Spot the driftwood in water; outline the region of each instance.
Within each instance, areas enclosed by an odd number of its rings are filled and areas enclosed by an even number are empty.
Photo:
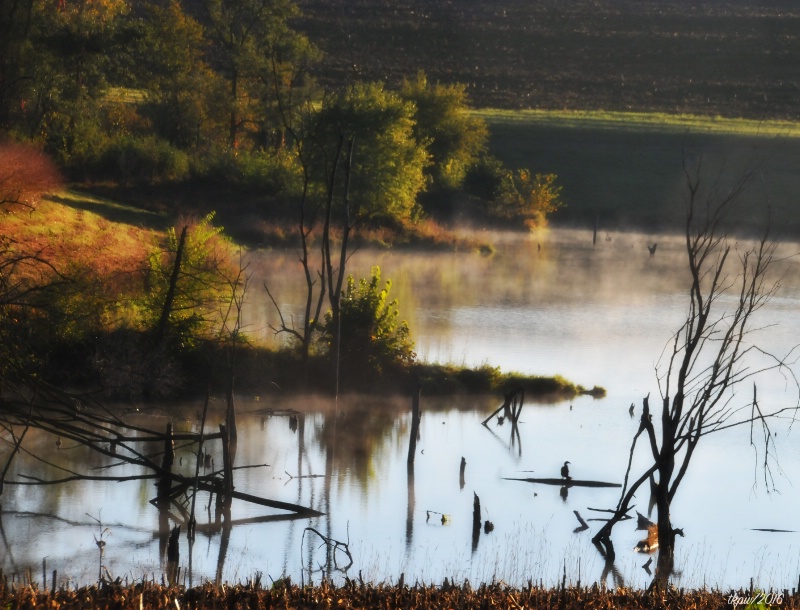
[[[617,511],[612,509],[601,509],[597,508],[587,507],[588,510],[595,512],[599,512],[608,513],[612,515],[616,515]],[[629,515],[625,514],[619,518],[620,521],[629,520],[633,518]],[[605,519],[598,518],[594,519],[588,519],[591,521],[608,521],[611,519]]]
[[[352,565],[354,560],[349,549],[349,531],[348,534],[348,542],[343,542],[327,536],[312,527],[305,527],[303,534],[303,539],[306,532],[310,532],[320,537],[325,545],[330,549],[334,569],[345,573]],[[345,565],[341,567],[338,563],[337,551],[342,551],[346,556],[349,562]]]
[[[231,492],[231,499],[241,500],[264,506],[293,512],[299,516],[310,517],[323,515],[324,513],[318,511],[310,508],[295,504],[263,498],[249,494],[235,491]],[[201,480],[198,485],[199,490],[211,492],[218,491],[217,487]]]
[[[504,480],[511,480],[542,484],[569,487],[590,487],[594,488],[621,487],[622,484],[597,481],[557,478],[519,478],[503,477]]]
[[[296,479],[311,478],[324,478],[328,475],[320,474],[297,475],[291,475],[288,471],[284,471],[287,476],[288,476],[290,480]]]
[[[504,395],[504,403],[498,408],[481,423],[484,425],[501,411],[515,424],[517,423],[521,412],[524,400],[524,389],[522,386]]]
[[[117,476],[74,473],[58,479],[43,479],[22,473],[17,476],[24,480],[2,481],[6,485],[51,485],[80,480],[89,480],[114,482],[151,479],[163,482],[163,495],[167,501],[192,489],[214,493],[224,493],[229,497],[293,513],[292,517],[311,517],[325,514],[307,507],[231,491],[233,466],[229,466],[227,487],[220,484],[214,473],[201,477],[198,470],[189,477],[169,471],[174,460],[173,444],[176,439],[199,443],[219,438],[227,438],[227,433],[203,434],[166,434],[128,422],[106,410],[91,411],[84,408],[78,409],[67,401],[67,397],[62,392],[52,396],[42,394],[34,410],[28,403],[4,400],[0,404],[0,423],[11,429],[15,426],[38,429],[64,440],[86,447],[96,453],[112,458],[115,462],[105,468],[125,464],[131,464],[145,469],[146,474]],[[161,442],[166,449],[161,460],[137,448],[135,444]],[[192,514],[187,511],[186,522],[191,522]],[[16,443],[21,445],[22,435],[17,435]]]
[[[581,525],[573,530],[574,533],[578,533],[587,530],[589,527],[588,523],[583,519],[578,510],[573,510],[574,513],[580,524]]]
[[[179,562],[179,540],[181,525],[177,525],[172,529],[167,548],[167,558],[168,562]]]

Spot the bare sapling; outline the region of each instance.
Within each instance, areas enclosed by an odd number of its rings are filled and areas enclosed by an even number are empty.
[[[754,382],[757,376],[776,371],[791,379],[800,394],[800,386],[789,366],[793,351],[781,356],[769,352],[756,343],[758,327],[754,325],[756,316],[780,287],[770,272],[777,262],[777,243],[770,239],[768,229],[757,240],[736,242],[727,234],[723,224],[728,211],[739,198],[753,174],[745,174],[723,193],[718,182],[706,187],[701,178],[701,161],[694,167],[684,166],[687,191],[685,241],[690,288],[687,317],[668,343],[656,367],[661,403],[651,414],[648,394],[644,399],[639,428],[632,442],[629,461],[619,502],[613,515],[593,538],[604,557],[613,561],[614,551],[610,536],[613,526],[628,515],[635,492],[646,482],[653,481],[652,490],[657,511],[656,536],[649,536],[650,544],[658,544],[659,552],[652,588],[664,589],[673,571],[676,535],[683,535],[682,529],[673,527],[670,511],[671,504],[688,470],[700,441],[708,435],[740,426],[760,426],[768,432],[769,421],[780,416],[794,417],[800,404],[797,395],[786,404],[778,403],[770,409],[762,408],[748,390],[746,400],[736,391],[745,382]],[[637,442],[643,435],[653,462],[632,482],[630,475]],[[764,480],[769,480],[769,458],[774,458],[769,434],[764,434]]]

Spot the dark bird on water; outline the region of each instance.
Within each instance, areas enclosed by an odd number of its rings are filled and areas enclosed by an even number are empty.
[[[561,476],[566,479],[570,479],[569,472],[568,464],[572,463],[566,460],[564,464],[561,468]]]
[[[635,404],[633,403],[632,402],[629,409],[629,413],[632,417],[634,413]]]
[[[651,256],[652,256],[655,254],[657,247],[658,244],[656,243],[655,242],[652,246],[648,245],[647,247]]]

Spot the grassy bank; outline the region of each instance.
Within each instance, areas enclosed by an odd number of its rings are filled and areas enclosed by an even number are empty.
[[[745,600],[762,599],[756,591],[725,592],[709,590],[690,591],[674,590],[659,594],[621,588],[610,590],[595,584],[588,587],[576,586],[549,589],[531,585],[521,589],[513,589],[501,583],[483,584],[473,587],[468,583],[453,585],[445,583],[441,586],[369,584],[348,580],[344,586],[325,584],[302,587],[280,580],[270,586],[255,582],[244,585],[228,585],[216,586],[210,583],[192,588],[160,585],[145,582],[133,585],[110,584],[66,590],[42,591],[33,586],[12,586],[0,581],[0,603],[7,610],[110,608],[121,610],[191,610],[208,608],[313,609],[347,608],[352,609],[398,609],[459,610],[493,608],[529,609],[540,608],[566,609],[591,608],[698,610],[732,607],[727,600],[736,598]],[[786,592],[774,592],[782,601],[774,606],[789,609],[800,608],[800,596]]]
[[[591,228],[597,220],[601,231],[640,229],[653,232],[679,230],[684,220],[685,162],[692,165],[702,160],[704,181],[723,191],[746,173],[752,173],[752,179],[732,214],[732,222],[740,228],[764,226],[769,211],[773,227],[779,227],[782,238],[800,236],[800,215],[797,211],[797,194],[800,190],[800,124],[781,121],[759,121],[645,113],[480,110],[475,112],[490,124],[490,151],[510,167],[530,167],[539,172],[558,174],[565,206],[550,218],[552,226],[565,225]]]
[[[638,2],[627,0],[576,0],[566,5],[558,0],[484,2],[479,0],[463,0],[457,3],[432,2],[419,6],[398,0],[379,2],[347,2],[343,0],[299,0],[303,15],[298,24],[325,53],[319,76],[326,83],[346,81],[356,73],[358,77],[395,83],[423,68],[432,80],[463,82],[476,105],[510,108],[605,109],[757,117],[797,117],[796,59],[800,45],[800,11],[795,1],[721,0]]]
[[[780,120],[757,120],[742,118],[713,117],[685,114],[672,114],[660,112],[627,112],[596,110],[514,110],[490,108],[472,110],[473,114],[495,125],[506,123],[516,125],[534,124],[553,127],[586,128],[655,133],[716,133],[730,135],[748,136],[800,138],[800,123]]]
[[[473,368],[448,364],[417,362],[405,370],[386,373],[375,378],[363,375],[349,376],[350,385],[342,390],[389,395],[410,395],[418,383],[426,396],[495,394],[499,397],[520,387],[524,389],[527,397],[542,401],[567,399],[580,395],[590,395],[596,398],[604,398],[606,391],[601,387],[586,388],[559,376],[538,376],[502,371],[497,367],[486,365]],[[250,347],[239,351],[237,358],[236,389],[246,394],[264,394],[279,388],[283,391],[328,391],[335,386],[330,359],[318,356],[310,358],[308,376],[311,387],[302,388],[299,358],[292,353]],[[208,357],[198,353],[199,360],[187,362],[188,370],[200,366]],[[224,371],[219,371],[220,378],[215,379],[215,387],[224,387],[227,382]],[[197,388],[204,392],[205,385]]]
[[[109,198],[78,191],[64,191],[42,202],[36,209],[11,212],[0,217],[0,231],[14,236],[18,248],[46,259],[65,279],[77,273],[91,290],[81,290],[73,299],[77,304],[85,300],[85,307],[105,307],[103,327],[93,328],[90,334],[63,331],[48,338],[48,380],[58,385],[62,379],[88,388],[103,387],[111,398],[136,399],[152,395],[152,377],[133,364],[149,361],[149,336],[138,315],[136,299],[141,299],[139,279],[147,265],[148,252],[163,247],[167,228],[175,221],[155,205],[151,209],[137,208]],[[409,367],[387,370],[378,378],[354,373],[343,391],[408,395],[418,382],[426,395],[463,394],[503,394],[522,385],[530,398],[568,398],[579,394],[604,395],[602,388],[586,389],[560,377],[524,376],[489,366],[474,368],[418,362]],[[296,353],[286,350],[272,351],[253,341],[237,353],[237,390],[249,394],[267,394],[276,387],[286,391],[328,392],[335,386],[329,357],[313,355],[308,365],[308,385],[302,385],[302,366]],[[215,378],[215,387],[227,387],[227,372],[210,364],[218,358],[215,343],[201,341],[170,356],[169,391],[191,396],[206,393],[205,371]],[[119,368],[131,374],[112,373]]]

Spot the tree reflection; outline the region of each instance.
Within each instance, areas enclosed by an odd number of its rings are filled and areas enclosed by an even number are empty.
[[[346,412],[329,413],[325,415],[321,424],[316,426],[314,432],[314,440],[326,453],[326,481],[338,472],[345,472],[354,477],[366,489],[369,485],[370,481],[374,479],[377,471],[375,461],[388,441],[392,439],[396,427],[400,438],[406,437],[408,422],[401,419],[398,423],[397,414],[394,409],[374,408],[374,402],[372,408],[359,404],[352,405]]]

